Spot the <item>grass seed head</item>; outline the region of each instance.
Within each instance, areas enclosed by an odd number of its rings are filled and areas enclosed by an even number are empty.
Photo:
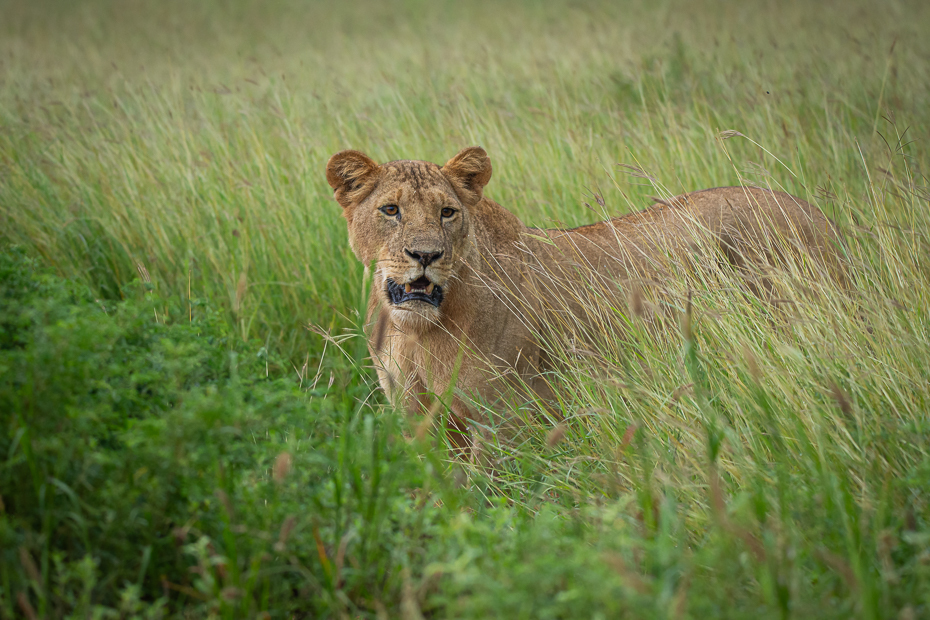
[[[273,467],[273,479],[278,483],[282,483],[290,471],[292,466],[292,456],[286,451],[280,453],[275,459]]]
[[[629,298],[630,310],[634,316],[642,318],[645,313],[645,309],[643,295],[642,286],[637,283],[631,285],[630,289]]]
[[[752,350],[744,344],[743,347],[743,355],[750,375],[756,383],[759,383],[761,378],[761,374],[756,357]]]
[[[286,544],[288,539],[296,524],[296,517],[293,515],[289,515],[282,524],[279,534],[278,540],[274,546],[275,551],[282,553],[286,548]]]
[[[389,312],[387,308],[382,305],[377,318],[372,335],[371,344],[373,350],[377,351],[381,351],[390,321]],[[392,375],[388,374],[389,378]]]
[[[845,416],[849,417],[852,413],[852,406],[849,398],[845,391],[833,380],[831,380],[831,393],[837,405]]]
[[[689,342],[693,340],[692,326],[692,292],[689,287],[687,298],[687,302],[685,310],[681,316],[681,330],[683,338],[685,341]]]
[[[245,298],[248,286],[248,281],[246,272],[244,271],[240,273],[237,284],[234,307],[234,311],[238,314]]]
[[[557,424],[548,434],[546,440],[546,444],[549,449],[553,448],[563,440],[566,434],[566,427],[562,424]]]

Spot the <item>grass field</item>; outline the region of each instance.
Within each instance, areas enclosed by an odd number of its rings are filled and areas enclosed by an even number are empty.
[[[920,2],[373,2],[120,2],[3,2],[0,15],[0,617],[746,618],[930,618],[930,186],[930,5]],[[379,161],[410,158],[442,162],[472,143],[487,148],[495,169],[486,194],[533,225],[577,225],[648,206],[652,197],[745,182],[782,189],[819,205],[844,231],[855,294],[784,274],[788,298],[776,308],[742,297],[723,281],[695,290],[688,331],[610,333],[591,350],[561,349],[561,425],[533,422],[515,439],[488,447],[496,475],[450,459],[444,447],[386,406],[367,368],[357,312],[364,302],[363,278],[323,172],[329,155],[358,147]]]

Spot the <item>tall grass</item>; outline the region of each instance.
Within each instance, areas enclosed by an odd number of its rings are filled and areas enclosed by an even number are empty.
[[[889,117],[909,141],[927,132],[927,46],[919,33],[927,12],[921,4],[885,11],[863,3],[850,10],[788,6],[710,8],[693,4],[584,4],[353,5],[344,9],[288,3],[264,4],[98,3],[89,5],[16,3],[5,10],[1,102],[3,181],[0,199],[6,237],[32,246],[66,275],[79,276],[110,297],[144,265],[157,285],[174,294],[220,298],[244,337],[257,335],[292,358],[320,348],[302,327],[307,322],[340,327],[361,271],[347,249],[344,227],[322,174],[327,156],[345,147],[361,148],[377,159],[422,158],[443,162],[465,144],[481,143],[490,153],[496,169],[488,194],[533,225],[586,223],[599,216],[583,206],[594,192],[606,193],[610,215],[645,206],[654,189],[618,172],[617,162],[639,165],[653,172],[670,193],[729,184],[771,172],[771,181],[802,197],[837,196],[820,203],[841,222],[865,207],[870,186],[864,166],[885,166],[889,145],[896,145]],[[719,147],[717,132],[731,128],[751,137]],[[908,144],[902,150],[920,169],[921,145]]]
[[[178,427],[202,433],[210,483],[187,461],[173,469],[197,502],[212,483],[239,502],[236,523],[216,501],[173,515],[194,522],[206,541],[181,553],[204,578],[158,603],[176,611],[188,604],[229,617],[276,606],[310,613],[484,617],[594,617],[597,613],[653,617],[922,617],[930,612],[928,406],[930,399],[927,138],[930,127],[930,8],[923,3],[431,2],[329,4],[220,2],[9,3],[0,26],[0,238],[22,246],[109,304],[137,277],[149,282],[153,324],[203,321],[207,298],[236,339],[263,348],[264,374],[322,388],[330,371],[344,399],[333,409],[305,404],[325,430],[303,424],[290,394],[281,417],[325,456],[325,468],[304,452],[315,516],[300,512],[300,485],[277,492],[267,473],[278,446],[213,435],[182,401],[173,406]],[[593,344],[553,347],[562,420],[529,419],[515,439],[486,446],[496,474],[442,460],[423,443],[406,444],[358,369],[362,341],[340,335],[356,326],[362,276],[322,171],[329,154],[357,147],[378,160],[418,158],[441,162],[469,144],[482,144],[491,155],[495,173],[485,193],[533,225],[577,225],[644,207],[656,196],[745,182],[784,190],[817,204],[839,224],[847,240],[851,293],[789,270],[775,275],[784,298],[774,306],[741,294],[732,274],[714,271],[668,301],[674,320],[657,332],[633,316],[606,315]],[[49,554],[57,548],[49,521],[22,527],[22,548],[47,550],[42,579],[31,579],[27,561],[5,555],[25,583],[52,583]],[[299,550],[268,567],[258,560],[275,549],[264,536],[296,509]],[[217,378],[231,402],[209,404],[219,417],[234,415],[242,387]],[[10,419],[8,473],[25,466],[12,439],[29,423]],[[121,585],[96,581],[85,591],[111,606]],[[250,405],[241,424],[267,430],[268,407]],[[168,552],[170,545],[139,524],[139,548]],[[206,568],[216,556],[233,557],[241,572],[223,576]],[[179,585],[185,561],[158,557],[171,583]],[[160,581],[142,574],[139,588],[148,604],[156,600]],[[226,440],[246,454],[226,480]],[[108,555],[104,565],[123,580],[130,560]],[[171,454],[160,438],[140,460]],[[344,557],[348,578],[334,578],[333,557]],[[254,598],[229,604],[227,586]],[[380,504],[365,496],[385,479]],[[280,586],[274,572],[300,575]],[[4,613],[14,610],[5,585]],[[308,324],[335,336],[323,339]]]

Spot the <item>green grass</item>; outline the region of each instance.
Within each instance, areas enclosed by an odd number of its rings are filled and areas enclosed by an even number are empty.
[[[916,618],[930,616],[930,416],[930,208],[926,171],[930,162],[930,8],[923,3],[498,2],[317,5],[297,2],[56,2],[6,3],[0,29],[0,423],[0,617],[159,617],[486,617],[813,617]],[[600,338],[588,348],[556,347],[563,423],[531,420],[516,437],[487,447],[496,475],[453,461],[435,438],[414,439],[416,423],[386,408],[372,381],[357,328],[363,278],[323,172],[331,153],[358,147],[377,159],[418,158],[441,162],[471,143],[487,148],[495,169],[486,193],[532,225],[581,224],[647,206],[652,196],[744,182],[780,188],[818,204],[844,230],[855,291],[851,296],[793,273],[781,275],[787,302],[772,308],[734,292],[725,273],[694,287],[690,339],[673,326],[657,334],[613,315],[598,324]]]

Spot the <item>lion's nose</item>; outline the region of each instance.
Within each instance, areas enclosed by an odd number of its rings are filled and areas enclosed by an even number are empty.
[[[443,253],[442,251],[436,252],[412,251],[405,249],[406,255],[413,259],[425,268],[432,263],[442,257]]]

